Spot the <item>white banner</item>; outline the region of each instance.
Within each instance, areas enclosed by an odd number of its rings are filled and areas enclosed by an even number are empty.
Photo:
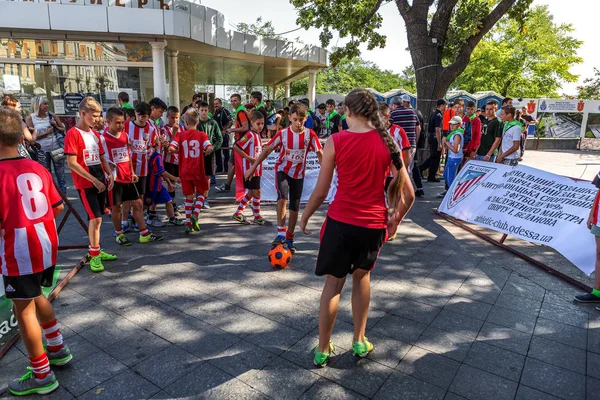
[[[261,188],[262,192],[261,196],[261,200],[268,201],[277,201],[277,192],[275,187],[276,181],[275,163],[276,163],[279,156],[279,152],[272,152],[263,163],[263,171],[261,179]],[[317,156],[314,152],[309,152],[306,162],[306,167],[303,190],[301,201],[306,202],[315,188],[320,169],[320,167]]]
[[[504,165],[470,160],[459,173],[440,206],[439,211],[461,220],[513,236],[523,240],[553,247],[575,265],[588,275],[594,270],[595,260],[595,240],[586,225],[589,214],[597,189],[587,181],[575,181],[571,179],[526,166],[509,167]]]

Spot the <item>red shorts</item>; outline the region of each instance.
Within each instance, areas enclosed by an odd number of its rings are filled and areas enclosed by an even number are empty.
[[[182,180],[181,183],[182,191],[184,196],[191,196],[197,193],[202,193],[209,190],[207,179],[202,180]]]

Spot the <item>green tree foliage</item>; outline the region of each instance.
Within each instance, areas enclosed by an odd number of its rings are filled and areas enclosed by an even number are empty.
[[[263,22],[262,17],[258,17],[255,23],[250,24],[244,23],[238,23],[235,27],[236,30],[240,32],[245,34],[249,34],[263,37],[271,39],[282,40],[286,40],[281,36],[276,34],[276,32],[271,21]]]
[[[563,83],[576,81],[578,77],[570,72],[570,67],[583,61],[576,53],[582,42],[572,37],[573,27],[569,24],[556,24],[546,4],[531,9],[526,20],[522,23],[507,16],[501,19],[494,29],[484,37],[472,53],[470,63],[452,86],[473,93],[482,90],[493,90],[505,96],[510,95],[514,97],[558,97],[558,91]]]
[[[587,78],[583,81],[583,85],[578,87],[578,93],[577,98],[581,99],[594,100],[600,100],[600,70],[594,67],[594,77],[590,78]]]

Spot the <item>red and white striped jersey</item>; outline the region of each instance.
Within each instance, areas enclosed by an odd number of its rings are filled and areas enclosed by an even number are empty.
[[[321,145],[316,134],[313,130],[305,128],[301,133],[296,133],[289,127],[278,132],[269,142],[267,146],[273,149],[280,149],[279,157],[275,165],[275,172],[283,172],[293,179],[303,179],[306,165],[306,159],[309,151],[318,151],[322,149]]]
[[[262,144],[260,134],[253,132],[255,131],[250,130],[235,143],[249,156],[255,159],[259,156],[262,151]],[[249,161],[244,158],[242,161],[242,167],[244,173],[250,169],[253,165]],[[262,176],[262,163],[256,169],[253,175],[258,177]]]
[[[2,274],[6,276],[17,276],[28,275],[41,272],[56,264],[58,245],[58,237],[54,217],[53,208],[57,207],[63,202],[54,185],[50,173],[40,164],[31,160],[22,158],[0,160],[0,185],[2,192],[0,199],[0,262]]]
[[[170,153],[168,150],[168,145],[164,149],[163,159],[164,163],[168,163],[178,165],[179,162],[178,157],[178,153]],[[174,128],[167,125],[164,125],[161,130],[162,134],[165,135],[167,143],[171,143],[174,140],[173,129]],[[179,133],[179,127],[180,126],[176,125],[178,129]]]
[[[130,164],[130,152],[128,144],[128,138],[125,132],[120,132],[118,137],[112,135],[107,126],[100,138],[100,142],[104,150],[105,158],[115,167],[113,174],[115,182],[124,183],[132,183],[132,178]]]
[[[135,122],[131,121],[125,123],[125,127],[124,130],[127,134],[131,151],[131,157],[135,173],[139,177],[145,177],[148,173],[148,149],[156,145],[158,133],[155,127],[156,125],[149,122],[143,127],[138,126]]]
[[[411,147],[409,139],[404,129],[398,125],[392,123],[388,131],[390,134],[396,141],[400,150],[410,149]]]

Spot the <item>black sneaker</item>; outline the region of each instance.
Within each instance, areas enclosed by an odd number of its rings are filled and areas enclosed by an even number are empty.
[[[587,303],[600,303],[600,297],[597,296],[591,293],[585,293],[587,294],[578,295],[574,297],[574,300],[578,302]]]
[[[423,189],[419,189],[415,191],[415,195],[418,197],[423,197],[424,195],[424,191]]]
[[[433,179],[428,178],[427,181],[430,182],[434,182],[438,183],[442,181],[441,180],[437,178],[431,178]]]

